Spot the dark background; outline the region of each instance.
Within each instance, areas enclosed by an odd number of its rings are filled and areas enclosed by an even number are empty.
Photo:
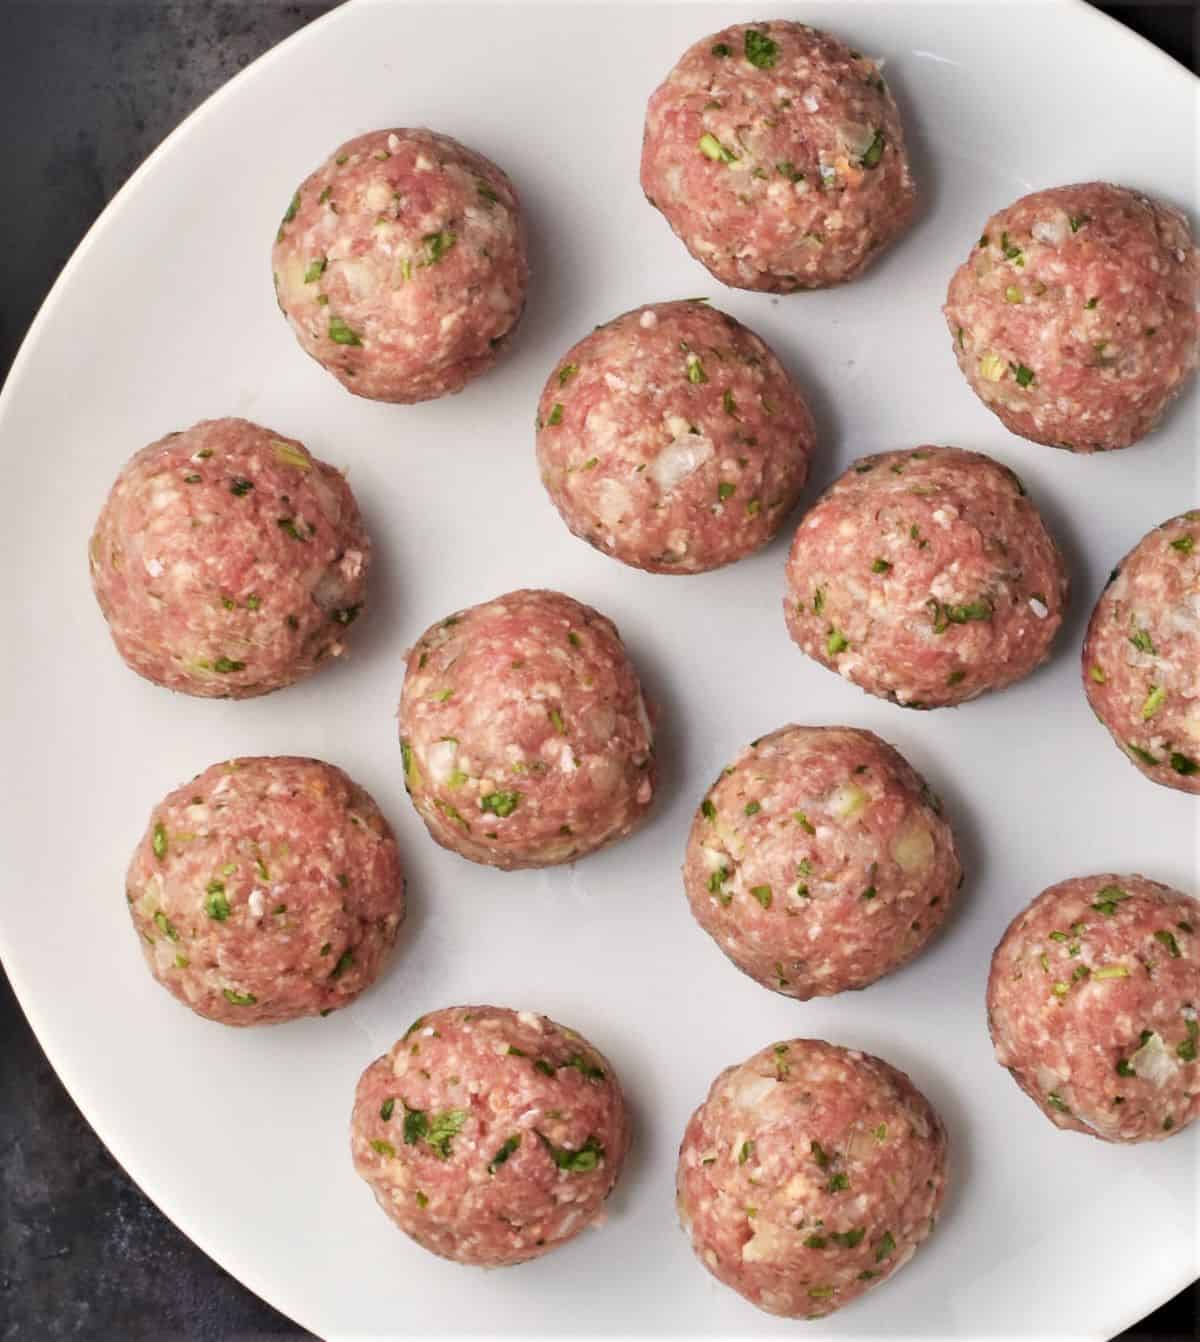
[[[0,375],[4,375],[43,297],[80,238],[127,176],[186,114],[262,52],[334,5],[263,0],[211,3],[207,0],[36,0],[35,4],[0,0]],[[100,1144],[50,1069],[0,971],[0,1342],[60,1342],[65,1339],[119,1339],[123,1342],[233,1342],[310,1336],[249,1293],[191,1244],[144,1196]],[[1199,12],[1195,2],[1131,3],[1098,5],[1194,70]],[[1178,1342],[1198,1336],[1197,1290],[1193,1285],[1123,1337]],[[1185,148],[1187,127],[1163,127]]]

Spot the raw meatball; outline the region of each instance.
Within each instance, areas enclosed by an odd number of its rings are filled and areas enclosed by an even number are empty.
[[[521,590],[459,612],[429,627],[409,654],[399,713],[406,786],[433,839],[469,860],[506,869],[545,866],[570,861],[628,834],[642,821],[652,801],[655,781],[654,737],[639,682],[614,624],[595,610],[553,591]]]
[[[1070,582],[1061,556],[1016,474],[984,455],[943,446],[862,457],[835,483],[804,518],[796,534],[788,561],[785,615],[790,634],[802,650],[868,692],[913,709],[952,706],[1024,678],[1046,659],[1066,606]]]
[[[574,346],[548,380],[539,403],[537,449],[542,480],[571,531],[627,564],[654,572],[693,573],[717,568],[752,553],[770,541],[801,494],[814,444],[814,426],[802,394],[765,343],[735,319],[700,302],[691,300],[647,306],[614,319]]]
[[[1200,1070],[1196,1065],[1200,1026],[1197,1022],[1200,988],[1200,901],[1142,876],[1102,875],[1070,879],[1044,890],[1009,926],[994,953],[987,993],[988,1021],[997,1060],[1056,1126],[1117,1142],[1154,1141],[1183,1128],[1200,1113]]]
[[[1034,441],[1081,453],[1127,447],[1153,430],[1169,400],[1180,391],[1197,364],[1197,304],[1200,263],[1184,216],[1174,209],[1127,189],[1097,182],[1044,190],[1024,197],[988,220],[977,245],[952,278],[944,311],[959,365],[973,390],[1012,432]]]
[[[1114,571],[1092,614],[1082,657],[1084,686],[1093,711],[1140,770],[1153,781],[1191,793],[1200,793],[1200,509],[1175,517],[1146,535]]]
[[[936,796],[896,750],[870,732],[851,728],[789,726],[754,741],[716,780],[693,821],[684,866],[685,887],[694,916],[737,966],[762,985],[800,1000],[864,987],[912,958],[942,923],[963,877],[954,839]]]
[[[691,252],[718,280],[738,288],[783,292],[824,287],[853,279],[908,226],[916,200],[899,114],[877,64],[831,36],[794,21],[774,21],[728,27],[692,45],[648,102],[641,165],[642,189]]]
[[[378,977],[404,915],[404,883],[398,849],[389,826],[371,797],[338,768],[319,761],[293,757],[250,757],[217,763],[159,803],[133,856],[126,879],[126,896],[151,974],[178,999],[200,1015],[227,1025],[271,1024],[330,1011],[349,1004]]]
[[[494,163],[451,138],[422,128],[373,131],[345,143],[299,186],[281,222],[272,255],[277,300],[302,347],[356,396],[410,404],[455,392],[492,366],[523,311],[528,273],[520,205],[512,183]]]
[[[679,1151],[676,1208],[696,1254],[712,1274],[764,1311],[790,1317],[818,1318],[838,1310],[904,1265],[933,1228],[946,1186],[946,1134],[938,1115],[906,1075],[874,1056],[815,1040],[795,1039],[764,1048],[742,1064],[723,1070],[690,1120]]]
[[[348,629],[363,607],[371,549],[354,496],[343,476],[296,441],[241,419],[206,420],[143,448],[123,468],[101,512],[88,548],[92,585],[120,655],[133,670],[157,684],[194,696],[242,699],[294,684],[345,652]]]
[[[602,1205],[618,1179],[630,1143],[629,1121],[620,1085],[608,1061],[577,1033],[532,1012],[478,1006],[443,1009],[417,1020],[389,1052],[367,1067],[358,1083],[351,1123],[351,1146],[356,1171],[368,1183],[385,1213],[424,1249],[462,1263],[493,1267],[511,1265],[542,1255],[602,1220]]]

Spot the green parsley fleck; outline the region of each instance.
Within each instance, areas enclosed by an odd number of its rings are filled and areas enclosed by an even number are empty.
[[[564,1147],[557,1147],[539,1132],[538,1136],[557,1168],[571,1172],[587,1172],[596,1168],[605,1153],[603,1147],[594,1135],[589,1135],[583,1146],[575,1150]]]
[[[495,791],[480,798],[479,804],[481,810],[489,812],[501,818],[506,818],[516,809],[521,797],[521,793],[516,791]]]
[[[772,887],[768,884],[753,886],[750,891],[751,895],[758,901],[764,910],[769,910],[772,902]]]
[[[875,133],[873,138],[861,161],[864,168],[871,169],[875,168],[880,162],[885,145],[885,136],[883,130],[879,129]]]
[[[151,846],[155,857],[161,862],[165,857],[168,849],[167,833],[164,825],[160,822],[155,823],[152,833]]]
[[[178,932],[167,916],[162,910],[157,910],[152,919],[164,936],[173,941],[177,941],[180,938]]]
[[[256,1005],[258,999],[254,994],[250,993],[241,994],[232,989],[226,988],[223,991],[223,995],[230,1004],[241,1006],[249,1006]]]
[[[494,1175],[498,1167],[507,1162],[509,1158],[520,1146],[521,1138],[520,1134],[515,1134],[507,1139],[498,1149],[487,1166],[489,1173]]]
[[[228,919],[231,909],[225,891],[224,883],[213,878],[206,887],[206,893],[208,897],[205,901],[204,905],[206,913],[211,919],[222,922]]]
[[[337,344],[347,346],[362,346],[362,340],[358,333],[348,326],[340,316],[332,315],[329,320],[328,329],[328,336]]]
[[[875,1260],[877,1263],[881,1262],[893,1253],[896,1247],[895,1241],[890,1231],[885,1231],[883,1235],[876,1246],[875,1253]]]
[[[754,29],[747,29],[744,38],[744,52],[746,60],[760,70],[774,67],[778,51],[778,45],[767,33]]]
[[[326,268],[327,262],[327,258],[323,256],[315,259],[310,263],[305,272],[303,282],[306,284],[312,283],[319,279]]]
[[[1098,891],[1096,901],[1092,903],[1091,907],[1107,916],[1115,915],[1117,904],[1130,898],[1129,894],[1113,883],[1104,887]]]
[[[1013,372],[1018,385],[1023,388],[1029,387],[1035,380],[1035,375],[1033,371],[1022,363],[1010,363],[1010,368]]]
[[[856,1227],[844,1232],[831,1232],[829,1238],[834,1244],[850,1249],[855,1248],[865,1236],[866,1232],[865,1227]]]
[[[701,153],[715,162],[731,163],[737,161],[738,156],[721,143],[716,137],[709,132],[705,132],[698,140],[697,146]]]
[[[1144,721],[1152,717],[1162,705],[1166,698],[1166,691],[1164,687],[1151,685],[1148,695],[1141,708],[1141,716]]]
[[[441,261],[444,257],[455,245],[457,238],[453,231],[443,230],[438,232],[424,235],[422,241],[424,248],[424,254],[418,264],[423,267],[429,267]]]
[[[729,482],[721,481],[718,486],[718,497],[721,502],[728,500],[736,491],[736,486]]]
[[[1154,939],[1165,947],[1171,958],[1180,958],[1181,954],[1176,938],[1170,930],[1161,929],[1154,932]]]
[[[849,643],[844,634],[835,627],[831,627],[826,640],[826,647],[828,656],[835,656],[848,648]]]

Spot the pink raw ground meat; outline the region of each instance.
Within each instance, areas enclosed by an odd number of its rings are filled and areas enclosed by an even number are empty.
[[[1199,354],[1197,314],[1200,261],[1183,214],[1142,194],[1094,181],[1032,193],[990,218],[970,255],[951,280],[944,310],[958,363],[973,390],[1011,431],[1033,441],[1084,453],[1127,447],[1149,433],[1194,371]]]
[[[956,847],[937,798],[898,752],[872,733],[851,728],[791,726],[758,739],[723,770],[695,816],[684,861],[684,886],[695,918],[739,968],[763,985],[800,1000],[866,986],[914,956],[944,920],[963,878]]]
[[[932,1231],[946,1188],[946,1133],[936,1112],[904,1074],[874,1056],[815,1040],[795,1039],[766,1047],[740,1065],[724,1069],[689,1122],[679,1152],[676,1207],[698,1257],[714,1276],[766,1312],[797,1318],[817,1318],[838,1310],[900,1269]]]
[[[681,301],[638,308],[605,324],[570,349],[548,380],[539,403],[537,449],[542,480],[570,530],[599,549],[635,567],[661,573],[695,573],[733,562],[762,547],[774,536],[803,488],[814,443],[813,421],[801,392],[764,342],[733,318],[698,301]]]
[[[652,96],[647,109],[641,164],[642,189],[694,256],[720,281],[738,288],[784,292],[828,286],[853,279],[908,226],[915,198],[899,114],[877,63],[851,50],[836,38],[799,23],[781,20],[730,26],[692,45]]]
[[[92,585],[119,653],[132,669],[157,684],[198,697],[248,698],[290,685],[345,653],[348,629],[364,604],[371,549],[353,494],[343,476],[296,441],[239,418],[204,421],[143,448],[124,466],[100,514],[88,548]]]
[[[429,627],[409,654],[399,713],[405,780],[414,804],[436,842],[471,860],[507,869],[569,862],[627,834],[643,820],[653,799],[655,776],[653,735],[638,678],[611,620],[557,592],[523,590],[459,612]]]
[[[214,765],[156,805],[126,875],[126,898],[151,974],[179,1000],[202,1016],[229,1025],[271,1024],[330,1011],[349,1004],[378,977],[405,913],[404,883],[398,849],[389,826],[370,796],[338,768],[315,760],[290,757],[239,758]]]
[[[1092,614],[1082,656],[1083,679],[1090,706],[1134,764],[1152,781],[1187,792],[1200,794],[1200,510],[1193,510],[1167,521],[1144,537],[1113,573]]]
[[[459,1262],[491,1267],[512,1265],[544,1254],[600,1220],[602,1205],[618,1179],[630,1143],[629,1120],[622,1091],[610,1063],[577,1033],[532,1012],[476,1006],[443,1009],[417,1020],[389,1052],[366,1068],[357,1085],[350,1132],[354,1166],[391,1220],[427,1250]]]
[[[797,530],[788,562],[785,616],[790,634],[803,651],[867,691],[914,709],[956,705],[1025,677],[1046,659],[1066,606],[1070,583],[1061,555],[1016,474],[984,455],[943,446],[862,457],[838,480],[806,515]]]
[[[987,994],[988,1020],[997,1059],[1055,1126],[1117,1142],[1154,1141],[1181,1130],[1200,1114],[1200,1069],[1196,1061],[1200,1038],[1200,901],[1142,876],[1102,875],[1070,879],[1046,889],[1013,921],[994,952]]]
[[[449,137],[421,128],[369,132],[344,144],[301,184],[283,217],[271,257],[278,302],[302,347],[355,395],[409,404],[456,392],[493,365],[523,311],[528,273],[520,205],[512,183],[493,162]]]

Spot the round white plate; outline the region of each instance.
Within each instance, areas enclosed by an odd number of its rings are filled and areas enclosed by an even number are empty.
[[[1053,1130],[991,1058],[982,1000],[989,953],[1012,914],[1045,885],[1078,872],[1139,870],[1183,888],[1197,888],[1196,800],[1144,782],[1090,717],[1076,671],[1082,629],[1105,574],[1148,528],[1197,499],[1195,389],[1143,447],[1081,459],[1012,438],[963,385],[939,311],[946,283],[991,211],[1032,188],[1093,178],[1115,179],[1187,206],[1195,199],[1195,84],[1157,51],[1078,3],[775,5],[882,57],[905,114],[924,206],[914,229],[867,277],[841,290],[779,298],[724,290],[690,259],[639,193],[637,170],[644,100],[689,42],[764,7],[361,3],[334,12],[241,74],[168,139],[122,191],[64,271],[15,364],[0,409],[9,518],[0,533],[5,608],[3,833],[8,887],[0,904],[0,947],[17,992],[49,1057],[102,1138],[147,1192],[199,1245],[269,1301],[329,1339],[412,1334],[790,1336],[793,1325],[759,1314],[695,1263],[673,1213],[673,1159],[686,1118],[719,1068],[778,1038],[809,1034],[872,1050],[908,1071],[943,1113],[953,1140],[953,1187],[939,1231],[898,1278],[805,1336],[1102,1337],[1144,1314],[1198,1273],[1196,1132],[1127,1150]],[[536,396],[559,353],[595,324],[643,301],[706,294],[767,337],[810,391],[821,440],[807,501],[862,452],[941,441],[988,451],[1020,471],[1064,548],[1075,580],[1074,607],[1052,663],[1021,685],[953,712],[913,713],[870,698],[804,658],[787,641],[780,610],[786,534],[763,554],[707,577],[655,577],[628,570],[570,537],[541,491],[531,441]],[[127,455],[170,429],[229,413],[271,424],[348,469],[378,548],[373,594],[350,660],[298,688],[248,703],[202,702],[164,693],[122,667],[88,589],[85,540],[108,487]],[[229,754],[308,753],[343,765],[373,793],[397,827],[410,877],[411,914],[389,974],[357,1007],[326,1019],[238,1033],[193,1018],[148,979],[124,908],[122,871],[153,803],[170,788]],[[556,585],[616,619],[661,710],[662,802],[642,833],[576,867],[506,876],[436,849],[405,799],[394,721],[406,646],[437,616],[522,585]],[[863,993],[798,1005],[737,974],[690,918],[678,874],[687,825],[704,788],[742,743],[788,721],[861,724],[895,743],[944,795],[970,874],[954,921],[915,964]],[[604,1227],[519,1270],[487,1273],[433,1259],[391,1228],[350,1166],[346,1128],[356,1075],[423,1010],[468,1001],[537,1008],[583,1031],[617,1063],[637,1117],[636,1147]],[[512,173],[529,211],[534,279],[525,326],[509,358],[460,396],[410,409],[355,400],[301,354],[273,302],[268,247],[295,184],[338,142],[368,128],[429,123],[479,147]]]

